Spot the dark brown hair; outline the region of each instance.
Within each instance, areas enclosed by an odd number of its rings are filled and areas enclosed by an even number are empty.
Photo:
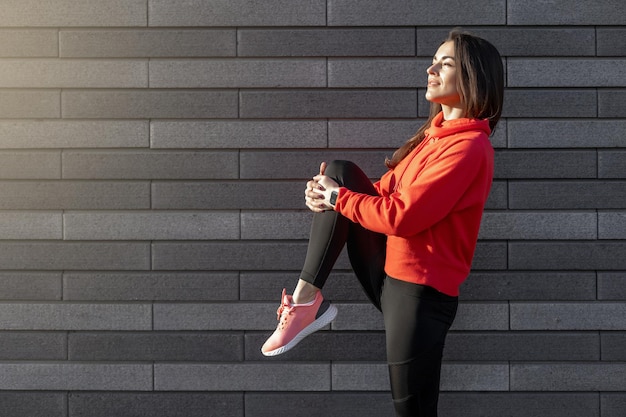
[[[451,31],[444,42],[454,41],[455,60],[458,66],[457,87],[464,109],[465,117],[481,119],[488,119],[492,132],[501,116],[502,110],[504,87],[504,71],[501,57],[497,49],[488,41],[457,28]],[[430,115],[427,120],[414,135],[405,144],[395,151],[391,159],[386,159],[386,164],[389,168],[393,168],[417,146],[425,138],[425,132],[430,126],[433,119],[441,110],[441,104],[430,102]]]

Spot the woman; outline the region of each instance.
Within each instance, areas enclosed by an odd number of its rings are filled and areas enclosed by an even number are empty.
[[[372,303],[383,313],[386,336],[388,366],[395,409],[398,416],[436,416],[442,355],[446,336],[456,314],[459,287],[469,274],[484,206],[491,186],[493,174],[493,150],[488,138],[501,116],[504,85],[502,61],[495,47],[483,39],[454,29],[437,51],[429,68],[426,97],[431,104],[430,117],[413,137],[386,161],[389,171],[374,185],[357,166],[347,161],[334,161],[328,167],[322,162],[319,174],[306,184],[305,203],[315,213],[305,263],[293,296],[283,294],[278,314],[279,326],[261,349],[266,356],[274,356],[290,349],[306,336],[330,323],[336,317],[336,308],[323,298],[320,291],[345,243],[355,273]]]

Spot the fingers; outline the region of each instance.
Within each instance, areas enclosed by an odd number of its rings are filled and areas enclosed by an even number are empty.
[[[305,190],[305,203],[307,207],[311,210],[315,212],[322,212],[328,210],[330,207],[327,206],[323,192],[323,187],[317,182],[313,180],[307,182],[307,186]]]
[[[305,192],[305,205],[311,210],[315,212],[323,212],[332,209],[332,207],[328,206],[325,200],[324,192],[326,189],[320,182],[327,178],[324,174],[327,166],[327,162],[322,162],[320,165],[320,172],[311,180],[307,182]]]

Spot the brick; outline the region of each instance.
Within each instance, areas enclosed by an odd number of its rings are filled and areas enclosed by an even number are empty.
[[[412,137],[425,120],[416,119],[414,120],[330,120],[328,124],[329,148],[362,148],[389,148],[386,155],[390,156],[394,151]],[[490,138],[492,145],[497,148],[503,148],[507,146],[507,119],[501,119]]]
[[[614,27],[598,27],[596,36],[597,48],[597,56],[626,56],[626,44],[624,44],[623,40],[626,35],[626,28]]]
[[[508,181],[493,180],[489,196],[485,205],[485,209],[492,210],[502,210],[508,208]]]
[[[112,333],[70,333],[68,340],[68,359],[74,361],[194,361],[237,362],[243,360],[243,339],[240,335],[212,333],[211,334],[185,333],[180,332],[172,333]]]
[[[63,234],[62,230],[63,226],[62,217],[60,212],[21,212],[5,211],[0,213],[0,234],[4,240],[17,239],[31,240],[42,239],[61,239]]]
[[[0,121],[0,148],[145,148],[149,147],[149,123],[145,121],[75,121],[54,120],[14,121]]]
[[[411,28],[323,28],[311,29],[298,28],[294,29],[240,29],[237,33],[237,51],[239,56],[385,56],[413,56],[415,52],[415,31]]]
[[[507,259],[507,246],[502,242],[486,242],[482,241],[477,244],[472,263],[472,268],[478,270],[501,270],[506,269]]]
[[[614,25],[626,24],[626,5],[620,2],[612,0],[605,0],[597,1],[582,8],[573,8],[570,1],[562,0],[557,0],[549,2],[544,2],[536,4],[527,2],[523,0],[515,0],[507,2],[507,24],[512,25]]]
[[[65,300],[119,301],[155,300],[164,301],[195,301],[204,300],[217,301],[234,300],[238,298],[239,284],[237,274],[233,273],[179,273],[175,272],[167,273],[140,273],[134,272],[122,273],[89,272],[85,273],[65,273],[63,279],[63,296]]]
[[[68,363],[2,363],[0,367],[0,388],[4,390],[52,390],[61,391],[72,390],[81,391],[103,390],[110,391],[125,390],[146,391],[152,389],[152,365],[146,364],[90,364]]]
[[[626,324],[624,320],[626,309],[626,305],[617,303],[599,302],[582,303],[578,302],[568,303],[512,303],[510,307],[511,311],[511,329],[518,330],[626,330]]]
[[[141,90],[74,90],[62,92],[62,113],[64,118],[93,118],[97,119],[112,118],[130,119],[137,118],[232,118],[237,117],[237,93],[233,91],[196,91]]]
[[[626,274],[622,272],[598,272],[598,300],[626,300],[626,278]]]
[[[151,122],[150,127],[151,148],[208,148],[212,149],[231,148],[322,148],[327,146],[327,134],[326,121],[265,121],[261,120],[211,121],[180,121],[159,120]]]
[[[444,352],[444,361],[464,361],[468,362],[489,361],[596,361],[600,359],[600,340],[597,334],[585,333],[577,333],[503,332],[493,333],[465,332],[461,333],[451,332],[447,337]]]
[[[41,303],[13,303],[9,304],[0,304],[0,329],[13,330],[150,330],[152,325],[152,313],[150,304],[76,304]]]
[[[626,365],[620,364],[587,363],[567,364],[520,364],[511,364],[511,390],[520,391],[619,391],[626,383]]]
[[[459,1],[443,4],[435,2],[430,2],[426,5],[420,3],[397,0],[391,0],[382,5],[378,2],[373,0],[362,1],[356,0],[350,0],[338,1],[329,1],[328,8],[328,25],[333,26],[413,26],[436,25],[450,26],[458,23],[448,11],[453,10],[463,10],[463,21],[465,25],[497,25],[506,23],[506,13],[505,6],[502,2],[491,0],[482,0],[474,4],[475,7],[469,8],[464,7],[464,3]],[[484,13],[484,10],[489,10],[489,13]]]
[[[282,242],[208,242],[204,243],[186,242],[175,243],[157,242],[152,245],[153,270],[291,270],[297,270],[302,266],[306,249],[306,243]]]
[[[148,182],[112,182],[48,181],[44,182],[8,181],[0,181],[0,193],[4,196],[0,203],[0,209],[7,210],[18,209],[22,210],[89,209],[142,209],[150,208],[150,191]]]
[[[114,88],[139,88],[148,86],[148,66],[146,60],[82,60],[12,59],[0,60],[0,87],[9,88]]]
[[[626,182],[621,181],[520,181],[509,183],[509,205],[511,209],[619,209],[624,207],[623,197],[626,192]]]
[[[417,99],[415,90],[335,90],[261,91],[249,90],[240,92],[240,117],[245,118],[413,118],[417,116]]]
[[[383,332],[338,332],[334,331],[330,332],[322,331],[308,336],[295,348],[280,355],[280,359],[288,362],[295,361],[310,361],[314,362],[329,361],[386,361],[385,336]],[[260,348],[269,336],[270,332],[260,333],[254,333],[246,332],[245,339],[245,361],[271,360],[261,354]]]
[[[53,272],[0,272],[0,292],[2,295],[2,300],[60,300],[62,296],[62,291],[61,274]]]
[[[0,118],[56,118],[60,117],[60,92],[53,90],[0,90]]]
[[[527,211],[519,212],[512,211],[502,212],[489,211],[485,213],[482,219],[479,239],[493,239],[536,240],[598,239],[598,215],[594,212],[531,212]]]
[[[441,391],[509,391],[509,364],[489,363],[487,364],[443,364],[441,374]]]
[[[244,181],[231,182],[227,181],[217,182],[165,182],[153,181],[152,186],[152,209],[211,209],[215,210],[278,209],[305,209],[303,194],[306,181],[301,180],[293,182],[280,182],[266,181],[262,182]]]
[[[145,243],[135,243],[113,242],[109,243],[89,242],[41,242],[18,241],[0,243],[0,262],[5,269],[52,270],[79,270],[100,269],[105,270],[128,269],[149,269],[149,245]]]
[[[155,383],[153,388],[157,391],[301,391],[330,391],[330,367],[326,364],[250,364],[154,364],[154,371]]]
[[[563,58],[556,61],[544,58],[508,58],[507,63],[507,87],[622,87],[626,86],[624,79],[626,75],[626,59],[620,59],[583,58],[569,59]],[[558,66],[558,71],[544,71],[547,65]]]
[[[455,320],[451,328],[456,331],[467,330],[508,330],[509,326],[509,318],[508,305],[505,303],[460,303]],[[384,326],[381,313],[374,307],[370,304],[347,304],[335,303],[338,307],[339,313],[332,325],[333,330],[383,330]]]
[[[500,119],[496,127],[492,132],[490,139],[491,144],[495,148],[506,148],[508,143],[508,135],[507,131],[508,121],[507,119]]]
[[[604,332],[600,334],[601,342],[601,357],[603,361],[626,361],[626,352],[624,349],[624,343],[626,343],[626,333],[608,332]]]
[[[274,152],[262,151],[240,151],[240,178],[245,179],[302,179],[302,195],[307,181],[319,172],[319,166],[322,161],[330,162],[334,160],[349,160],[355,163],[372,179],[380,178],[389,169],[384,165],[385,153],[378,151],[359,151],[355,150],[345,151],[323,151],[307,150],[306,152],[298,151],[290,152],[278,151]],[[278,170],[274,161],[282,161]]]
[[[623,116],[624,112],[626,112],[626,91],[620,90],[607,90],[598,90],[598,117],[605,118],[619,118]]]
[[[69,26],[83,27],[88,26],[102,27],[107,26],[146,26],[147,21],[146,4],[145,0],[113,0],[105,3],[95,0],[54,0],[43,4],[37,0],[6,0],[3,5],[3,12],[0,18],[0,26],[9,27],[29,26],[33,27],[42,26],[50,27]]]
[[[242,0],[217,0],[209,3],[201,0],[191,0],[181,4],[174,4],[166,0],[151,0],[148,5],[149,21],[149,26],[289,26],[326,26],[326,2],[322,0],[299,0],[295,1],[279,0],[271,0],[259,3]]]
[[[294,417],[320,417],[336,415],[346,416],[351,415],[362,417],[391,417],[395,416],[390,394],[372,392],[362,393],[342,392],[320,393],[245,393],[245,416],[252,417],[271,417],[282,414]]]
[[[618,241],[613,242],[595,241],[587,242],[510,242],[509,269],[552,270],[564,269],[575,270],[617,270],[626,268],[626,260],[622,255],[626,249],[626,243]]]
[[[596,50],[596,34],[593,28],[585,27],[526,27],[505,26],[501,27],[474,27],[469,30],[476,35],[484,38],[494,44],[502,56],[509,57],[520,56],[524,57],[539,56],[564,56],[568,57],[577,56],[595,56]],[[448,34],[448,28],[425,28],[417,27],[417,56],[431,56]],[[551,39],[547,43],[546,39]]]
[[[201,417],[206,416],[208,410],[216,415],[223,416],[243,416],[243,393],[180,393],[110,392],[99,392],[95,393],[85,392],[70,392],[68,396],[69,415],[73,417],[106,417],[115,416],[136,417],[150,416],[155,417]]]
[[[551,150],[547,151],[541,150],[499,150],[495,155],[495,170],[494,177],[504,179],[516,179],[537,178],[541,179],[554,178],[596,178],[598,172],[597,151],[569,150]]]
[[[609,178],[626,179],[626,149],[622,150],[608,150],[604,151],[602,150],[598,151],[598,178]]]
[[[412,137],[424,120],[418,119],[412,120],[330,120],[328,123],[328,144],[330,148],[356,148],[360,149],[367,148],[391,148],[395,149],[401,146],[411,137]],[[390,157],[393,151],[389,150],[388,154]]]
[[[297,280],[297,276],[292,272],[280,272],[272,271],[270,272],[244,271],[240,273],[240,290],[239,299],[247,301],[267,301],[280,303],[280,290],[286,287],[289,293],[295,287]],[[364,302],[368,300],[353,271],[348,272],[333,270],[324,286],[324,294],[325,298],[334,301],[360,301]]]
[[[150,86],[154,88],[307,88],[326,87],[326,59],[268,59],[239,58],[237,59],[226,59],[160,60],[156,59],[150,61]]]
[[[381,312],[375,308],[370,302],[356,303],[345,303],[345,304],[334,302],[339,312],[336,319],[332,323],[332,329],[340,331],[379,331],[384,330],[384,324]]]
[[[441,372],[441,391],[507,391],[509,374],[508,365],[502,364],[443,364]],[[388,364],[373,363],[369,364],[333,363],[332,368],[332,383],[333,391],[376,391],[389,390]]]
[[[532,392],[528,393],[520,392],[495,393],[490,392],[466,392],[462,393],[444,393],[440,394],[439,409],[440,414],[456,417],[524,417],[531,416],[554,417],[600,417],[599,401],[597,393],[560,393]]]
[[[406,88],[422,86],[426,83],[427,75],[426,70],[430,65],[432,59],[400,58],[385,58],[373,59],[369,58],[335,59],[330,58],[328,62],[328,86],[338,88]]]
[[[235,56],[237,48],[236,41],[236,32],[232,29],[182,29],[144,30],[61,30],[58,35],[59,41],[59,53],[60,57],[83,58],[126,58],[186,57]]]
[[[622,134],[626,129],[626,121],[620,120],[589,120],[508,120],[508,139],[510,148],[578,148],[601,147],[619,147],[623,142]],[[551,140],[545,140],[547,136]]]
[[[336,362],[332,364],[332,387],[333,391],[389,391],[390,389],[387,363],[338,363]]]
[[[154,330],[160,330],[185,331],[189,330],[214,331],[247,330],[267,330],[275,328],[276,324],[275,304],[241,303],[233,303],[154,303]]]
[[[70,212],[64,214],[64,238],[68,240],[193,240],[216,239],[238,239],[240,226],[239,214],[234,212],[160,212],[156,211],[140,212]]]
[[[242,212],[241,217],[241,239],[246,240],[269,239],[267,240],[280,239],[286,239],[290,240],[299,239],[308,239],[310,234],[310,228],[312,217],[312,213],[302,212],[286,212],[263,211],[259,212]]]
[[[5,361],[42,360],[65,360],[67,357],[67,350],[66,335],[62,333],[40,332],[36,333],[30,332],[0,332],[0,358]]]
[[[584,300],[596,300],[596,272],[529,272],[501,271],[499,272],[472,272],[460,289],[460,299],[464,301],[517,300],[561,300],[565,301]]]
[[[0,395],[0,414],[13,417],[67,417],[66,398],[65,393],[35,392],[2,392]]]
[[[219,151],[213,152],[197,151],[70,151],[63,152],[62,165],[62,172],[63,178],[72,179],[236,179],[238,175],[238,169],[239,157],[237,152]]]
[[[0,30],[0,57],[12,57],[16,58],[25,57],[57,57],[59,48],[57,30],[45,29],[17,29],[13,30]]]
[[[626,409],[626,395],[617,393],[602,393],[600,396],[601,411],[603,417],[619,417],[623,414],[623,410]]]
[[[5,179],[59,179],[61,164],[59,152],[25,152],[0,152],[0,178]]]
[[[626,239],[626,212],[600,212],[598,215],[598,229],[599,239],[618,239],[622,240]]]
[[[500,331],[509,329],[509,306],[505,303],[493,303],[461,302],[459,306],[455,319],[451,327],[451,331],[474,331],[493,330]]]
[[[504,97],[503,117],[514,118],[578,118],[589,117],[594,118],[598,116],[598,100],[596,91],[582,89],[578,90],[556,89],[544,88],[546,89],[522,89],[516,90],[510,89],[506,90]]]

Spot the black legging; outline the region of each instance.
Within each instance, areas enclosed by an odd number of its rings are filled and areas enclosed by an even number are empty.
[[[383,313],[387,345],[387,357],[392,394],[397,417],[437,417],[441,362],[445,339],[449,328],[455,316],[458,303],[457,297],[448,296],[430,287],[411,283],[388,277],[384,271],[386,244],[386,236],[366,229],[333,211],[314,214],[306,260],[300,278],[319,288],[323,287],[344,245],[347,244],[349,258],[355,273],[371,302]],[[357,192],[377,195],[372,183],[357,165],[348,161],[332,161],[324,172],[339,184]]]

